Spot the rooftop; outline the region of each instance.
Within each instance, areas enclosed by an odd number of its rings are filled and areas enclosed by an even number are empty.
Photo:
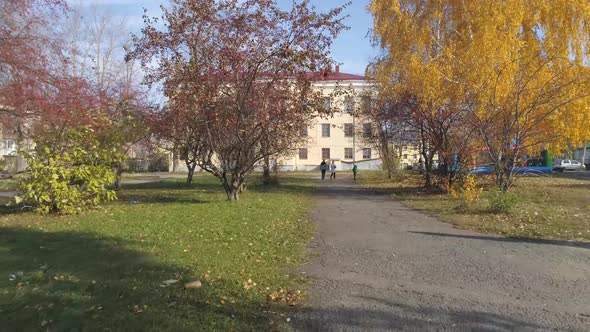
[[[365,81],[367,77],[358,75],[340,72],[340,66],[336,65],[335,69],[332,73],[332,71],[323,71],[320,73],[321,81],[342,81],[361,80]]]

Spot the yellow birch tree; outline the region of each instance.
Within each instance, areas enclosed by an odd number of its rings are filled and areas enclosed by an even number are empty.
[[[590,98],[590,2],[559,0],[551,1],[543,0],[373,0],[369,7],[375,18],[374,35],[386,54],[377,76],[382,85],[395,85],[387,91],[409,90],[416,94],[419,107],[431,107],[438,100],[454,105],[456,109],[468,112],[470,116],[462,118],[465,127],[470,126],[478,133],[475,143],[485,152],[495,168],[497,183],[502,192],[508,190],[512,184],[515,161],[518,156],[547,148],[557,152],[569,144],[578,144],[590,139],[590,131],[588,126]]]

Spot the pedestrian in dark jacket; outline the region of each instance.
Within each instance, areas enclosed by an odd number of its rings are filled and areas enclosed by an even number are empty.
[[[321,163],[320,165],[321,175],[321,179],[324,180],[325,178],[325,176],[328,166],[324,159]]]

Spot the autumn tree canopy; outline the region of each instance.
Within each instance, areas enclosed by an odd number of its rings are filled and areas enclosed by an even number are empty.
[[[519,156],[536,153],[544,147],[557,151],[569,144],[578,144],[590,139],[587,122],[590,117],[590,71],[588,67],[590,51],[590,3],[581,0],[575,2],[535,0],[479,1],[446,0],[438,1],[415,0],[372,0],[370,9],[375,18],[374,31],[377,42],[386,50],[386,54],[379,62],[376,78],[385,93],[393,94],[408,93],[416,97],[416,110],[426,111],[427,117],[439,118],[441,114],[459,116],[458,127],[454,135],[464,135],[465,128],[470,127],[477,133],[474,139],[475,150],[484,152],[495,167],[499,187],[504,190],[510,188],[515,161]],[[456,149],[456,138],[449,147]]]
[[[324,111],[319,93],[313,90],[311,85],[320,69],[332,67],[329,51],[332,41],[344,27],[340,16],[343,6],[324,13],[318,13],[310,5],[308,0],[294,1],[290,9],[282,10],[275,0],[248,0],[244,1],[226,0],[173,0],[163,11],[162,20],[164,28],[160,29],[155,18],[146,17],[142,34],[135,39],[135,49],[127,55],[129,59],[139,59],[148,73],[147,83],[162,83],[169,103],[163,112],[171,112],[169,126],[163,121],[164,130],[176,131],[180,128],[193,137],[186,141],[206,143],[199,145],[197,162],[200,167],[218,177],[225,188],[229,200],[236,200],[244,187],[246,179],[257,163],[267,157],[294,147],[301,129],[309,124],[315,114]]]
[[[146,106],[139,86],[130,75],[130,63],[125,63],[123,49],[121,44],[118,63],[125,69],[115,72],[110,64],[115,62],[114,44],[103,47],[107,36],[104,29],[83,37],[79,30],[69,29],[64,25],[68,18],[80,17],[64,0],[0,0],[0,119],[3,133],[14,136],[18,155],[25,156],[30,174],[23,182],[20,189],[31,205],[42,206],[48,202],[48,191],[63,196],[58,200],[72,199],[68,204],[52,204],[51,211],[68,210],[61,207],[68,205],[75,206],[82,202],[73,193],[76,187],[84,189],[94,186],[102,191],[105,185],[112,184],[114,170],[120,175],[123,158],[129,147],[144,134],[141,124],[143,110]],[[83,62],[79,52],[95,61],[92,71],[77,70]],[[68,37],[75,37],[85,49],[77,49]],[[88,170],[95,166],[100,166],[100,172],[93,174]],[[96,203],[105,197],[89,194]],[[86,42],[93,36],[96,43]],[[120,30],[112,33],[122,34]],[[98,28],[107,27],[106,23]]]

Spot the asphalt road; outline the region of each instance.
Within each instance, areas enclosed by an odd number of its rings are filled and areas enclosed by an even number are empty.
[[[511,239],[458,230],[450,225],[404,207],[388,196],[357,187],[350,179],[324,180],[316,195],[316,209],[313,215],[319,226],[311,250],[318,255],[301,271],[311,278],[308,304],[290,319],[295,330],[310,331],[380,331],[403,330],[464,331],[524,331],[551,330],[590,331],[590,243],[575,243],[563,241],[536,241]]]

